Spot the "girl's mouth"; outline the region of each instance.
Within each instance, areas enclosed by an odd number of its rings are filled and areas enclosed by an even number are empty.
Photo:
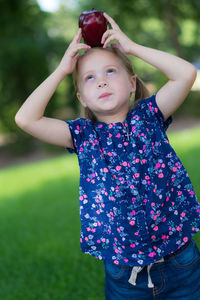
[[[111,95],[111,93],[105,93],[101,94],[99,98],[105,98]]]

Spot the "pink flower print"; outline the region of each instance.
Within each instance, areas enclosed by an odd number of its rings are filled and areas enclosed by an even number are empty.
[[[136,214],[134,209],[131,213],[133,215],[135,215]]]
[[[116,166],[116,170],[119,171],[121,170],[121,166]]]
[[[154,251],[148,254],[149,257],[154,257],[156,254]]]
[[[131,184],[130,189],[134,189],[134,185],[132,185]],[[135,199],[134,198],[134,200],[135,200]]]
[[[82,146],[79,151],[84,151],[84,148]]]
[[[135,248],[135,244],[134,243],[129,245],[131,246],[129,247]]]
[[[133,175],[137,178],[141,177],[140,176],[140,173],[136,173]]]
[[[101,243],[101,241],[99,240],[97,240],[97,243]]]
[[[110,129],[114,126],[112,124],[109,124],[109,129]]]
[[[150,178],[147,174],[145,177],[146,180],[150,179]]]
[[[169,199],[169,196],[167,196],[166,200],[168,203]]]
[[[158,231],[158,226],[156,226],[152,229],[155,231]]]
[[[174,172],[178,171],[177,170],[177,167],[173,167],[172,170]]]
[[[161,166],[163,168],[165,168],[165,164],[163,162]]]
[[[117,266],[119,263],[119,261],[115,260],[114,262]]]
[[[122,137],[121,136],[121,134],[119,133],[115,136],[118,138]]]
[[[182,191],[178,191],[178,196],[182,194]]]
[[[91,230],[90,227],[87,227],[87,231],[90,231]]]
[[[79,199],[81,202],[83,200],[83,196],[80,196]]]
[[[126,262],[130,261],[128,259],[124,259],[125,263]]]
[[[152,201],[151,206],[155,206],[155,203],[153,202]]]
[[[118,249],[115,249],[115,253],[118,253],[119,252]]]
[[[135,231],[134,235],[138,235],[140,233],[136,232]]]
[[[157,218],[157,215],[156,214],[153,218],[154,222]]]
[[[163,173],[161,173],[157,176],[160,178],[163,178],[164,177]]]
[[[135,161],[137,163],[141,162],[139,161],[141,160],[137,158]]]
[[[82,238],[80,238],[80,243],[82,243]]]
[[[188,237],[184,237],[183,240],[185,243],[188,241]]]
[[[166,235],[162,235],[162,238],[163,240],[166,239]]]
[[[152,238],[150,239],[156,239],[156,236],[154,235],[150,237]]]
[[[110,156],[112,156],[114,155],[110,152],[106,153]]]
[[[92,173],[92,177],[95,177],[95,173]]]
[[[117,228],[117,231],[120,232],[121,232],[120,228]]]
[[[156,166],[156,168],[160,168],[160,163],[157,163]]]
[[[100,212],[98,209],[96,212],[99,216]]]
[[[106,241],[105,238],[102,238],[102,242],[106,243],[104,242]]]
[[[184,217],[186,215],[184,211],[182,214],[181,212],[181,217]]]
[[[150,213],[153,214],[154,214],[154,211],[151,210]]]
[[[95,181],[96,180],[91,180],[91,184],[92,182],[94,185]]]
[[[179,225],[177,228],[177,231],[181,231],[182,229]]]
[[[127,146],[129,144],[126,142],[124,142],[124,146]]]
[[[145,164],[147,160],[146,159],[142,159],[142,163]],[[148,177],[148,179],[149,179],[149,178]]]
[[[106,230],[109,232],[107,233],[111,233],[111,230],[110,229]]]
[[[108,171],[107,167],[106,169],[105,167],[103,170],[104,173],[107,173]]]
[[[200,209],[197,209],[198,214],[200,211]]]
[[[115,197],[111,196],[110,199],[112,201],[116,200],[115,199]]]
[[[128,223],[132,226],[136,225],[135,224],[135,221],[131,221]]]
[[[85,237],[85,241],[88,241],[88,237]]]
[[[127,166],[127,162],[125,160],[122,164],[123,166]]]
[[[109,135],[110,139],[112,136],[112,134],[110,132]]]
[[[141,251],[139,251],[140,256],[142,254],[144,253]]]
[[[97,225],[98,223],[98,226],[101,226],[101,222],[98,221]]]
[[[190,191],[190,194],[193,195],[194,195],[194,191]]]
[[[162,221],[165,222],[166,220],[166,216],[165,219],[164,217]]]

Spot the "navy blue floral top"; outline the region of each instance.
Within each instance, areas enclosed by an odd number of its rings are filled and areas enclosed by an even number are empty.
[[[130,266],[141,266],[148,265],[175,251],[185,244],[192,236],[200,230],[200,205],[198,201],[188,174],[169,142],[166,131],[172,120],[172,115],[166,121],[156,103],[156,94],[148,98],[140,100],[131,111],[129,111],[125,121],[107,124],[99,121],[95,123],[85,118],[79,118],[67,121],[72,137],[74,149],[67,148],[69,152],[77,154],[80,168],[80,182],[79,193],[81,228],[80,236],[81,250],[101,260],[106,260],[112,263]]]

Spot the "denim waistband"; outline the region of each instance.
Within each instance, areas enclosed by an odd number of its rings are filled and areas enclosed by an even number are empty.
[[[153,289],[154,285],[152,281],[150,274],[150,270],[153,265],[159,263],[163,262],[173,256],[173,257],[180,253],[186,248],[188,247],[188,246],[191,242],[191,240],[189,241],[179,249],[176,251],[170,254],[165,256],[159,260],[154,263],[151,264],[147,266],[148,282],[148,287]],[[136,267],[132,267],[132,269],[130,277],[128,281],[130,284],[135,285],[136,285],[136,281],[138,273],[143,269],[146,267],[144,266],[134,266]]]

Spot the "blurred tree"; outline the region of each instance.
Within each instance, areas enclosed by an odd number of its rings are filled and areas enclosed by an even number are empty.
[[[64,40],[59,37],[53,38],[48,36],[48,31],[45,29],[44,22],[50,15],[41,11],[36,1],[32,0],[9,0],[5,1],[0,1],[1,6],[0,15],[0,66],[0,127],[2,132],[17,133],[17,138],[23,142],[24,138],[31,140],[29,136],[18,129],[14,121],[15,114],[20,106],[28,96],[49,74],[49,63],[53,58],[57,49],[64,45]],[[51,101],[47,108],[48,114],[51,114],[56,105],[56,101]],[[28,145],[27,140],[23,147]]]

